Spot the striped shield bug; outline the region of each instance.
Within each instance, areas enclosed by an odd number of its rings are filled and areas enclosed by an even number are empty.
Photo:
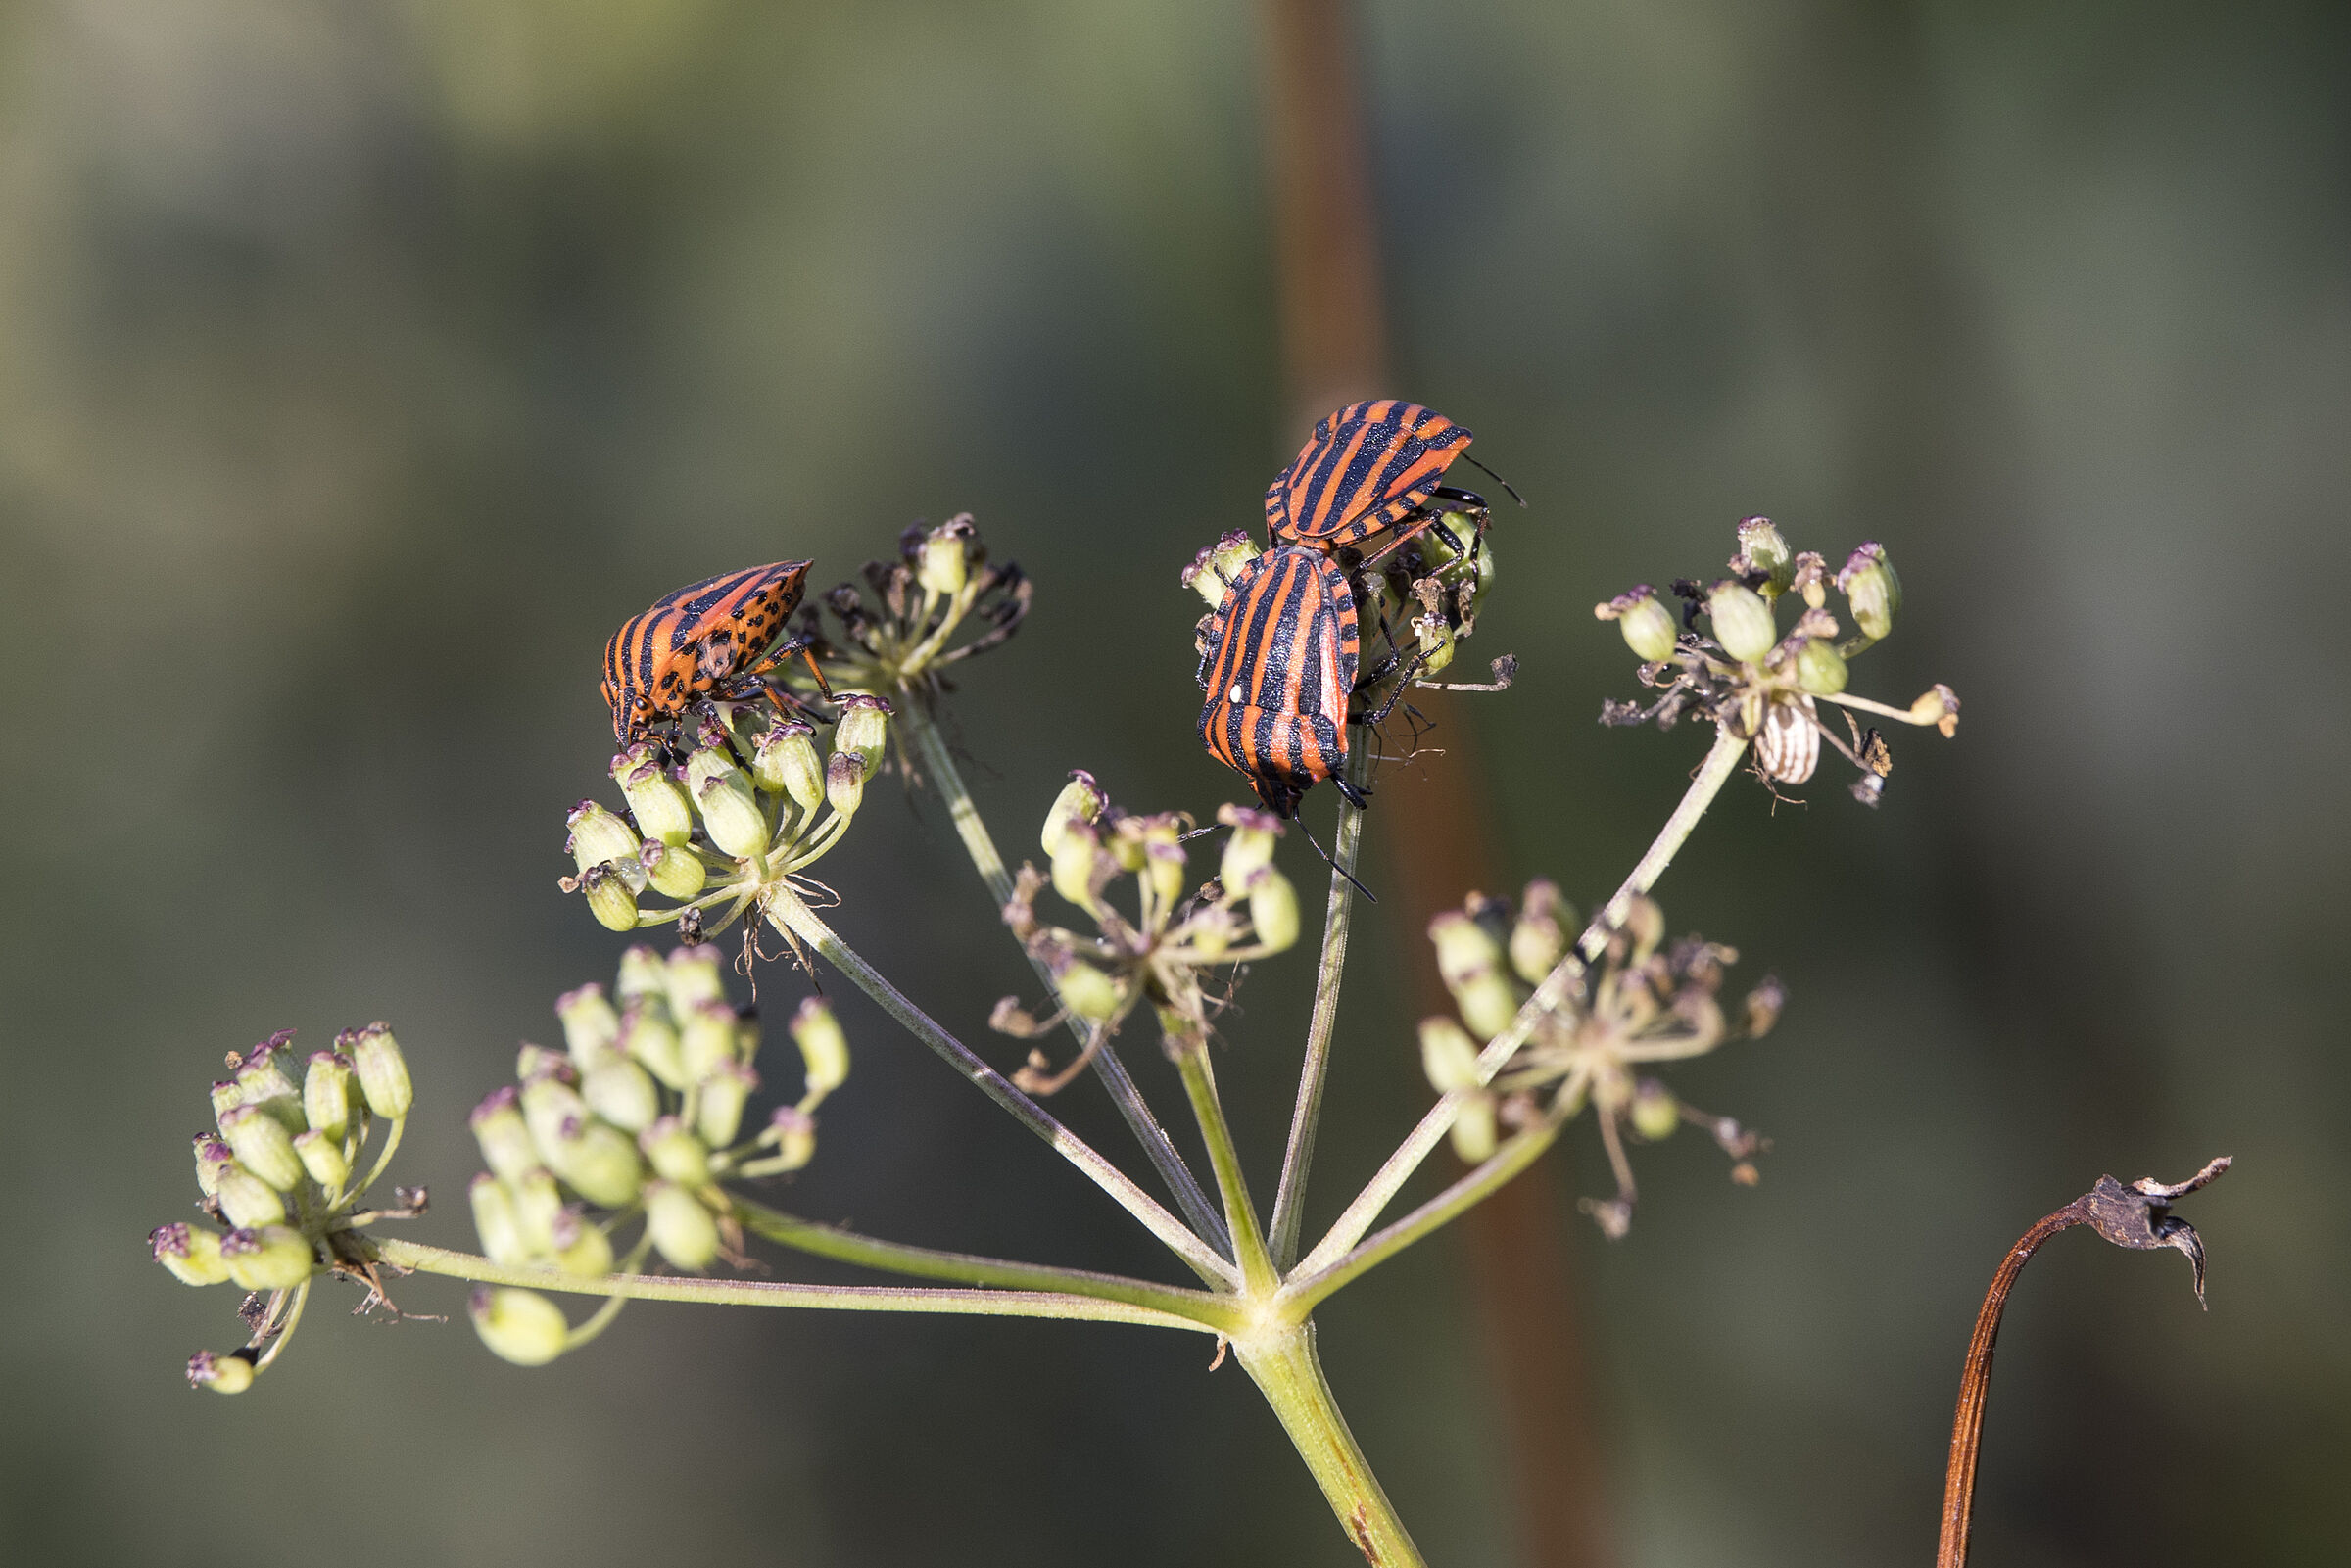
[[[682,719],[696,704],[712,699],[739,700],[764,693],[782,709],[792,700],[764,679],[794,655],[805,658],[821,689],[831,695],[804,638],[784,641],[787,618],[799,602],[811,561],[788,561],[727,573],[677,589],[623,624],[606,645],[600,690],[612,713],[615,734],[624,745],[653,729]]]
[[[1282,818],[1293,817],[1301,798],[1316,783],[1330,779],[1355,805],[1365,804],[1365,795],[1343,777],[1347,756],[1346,723],[1360,657],[1359,616],[1346,575],[1327,556],[1309,548],[1287,545],[1249,561],[1235,573],[1204,635],[1198,679],[1208,697],[1199,722],[1199,736],[1210,753],[1248,778],[1265,807]]]
[[[1306,444],[1266,492],[1266,516],[1271,544],[1306,546],[1326,552],[1351,549],[1367,562],[1439,524],[1441,512],[1457,508],[1477,518],[1481,530],[1488,509],[1480,497],[1441,485],[1444,473],[1471,443],[1471,432],[1431,409],[1397,399],[1351,404],[1319,421]]]

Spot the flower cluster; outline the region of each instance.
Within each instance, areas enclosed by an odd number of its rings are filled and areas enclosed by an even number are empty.
[[[917,523],[901,533],[897,562],[869,561],[864,568],[866,591],[844,582],[800,611],[796,622],[833,689],[868,691],[929,703],[951,687],[942,674],[946,666],[996,647],[1011,637],[1030,608],[1032,586],[1016,563],[989,566],[986,548],[968,512],[934,528]],[[802,671],[792,684],[811,693],[815,685]],[[954,641],[967,626],[982,629],[969,641]]]
[[[1153,1007],[1170,1057],[1203,1046],[1219,1002],[1203,987],[1202,973],[1275,955],[1296,943],[1301,924],[1297,894],[1271,861],[1283,824],[1267,812],[1227,804],[1219,818],[1229,830],[1217,878],[1186,893],[1186,832],[1191,820],[1180,814],[1137,815],[1113,807],[1091,775],[1079,770],[1051,808],[1040,834],[1054,891],[1093,921],[1091,936],[1039,922],[1033,904],[1049,878],[1024,864],[1003,919],[1030,953],[1051,975],[1062,1010],[1040,1022],[1008,996],[999,1001],[989,1022],[997,1031],[1032,1039],[1072,1017],[1088,1027],[1087,1045],[1068,1067],[1056,1072],[1037,1051],[1014,1080],[1029,1093],[1054,1093],[1080,1070],[1139,1005]],[[1134,880],[1132,916],[1117,907],[1114,884],[1128,877]]]
[[[697,746],[677,766],[664,742],[643,740],[612,760],[611,774],[626,801],[625,815],[585,799],[567,815],[567,846],[578,872],[561,879],[563,890],[582,892],[600,923],[618,931],[674,922],[688,941],[725,928],[747,911],[760,914],[776,888],[831,850],[845,833],[884,756],[892,708],[877,695],[850,691],[840,696],[829,755],[820,755],[810,723],[781,717],[763,703],[713,703],[696,731]],[[665,907],[646,908],[642,901],[648,891],[673,901]]]
[[[1539,879],[1528,886],[1517,909],[1474,895],[1463,909],[1439,915],[1428,927],[1439,970],[1460,1010],[1460,1020],[1440,1016],[1423,1021],[1419,1032],[1424,1070],[1439,1092],[1465,1091],[1465,1104],[1452,1130],[1457,1153],[1470,1164],[1486,1159],[1497,1147],[1497,1123],[1518,1127],[1549,1114],[1564,1121],[1591,1106],[1618,1186],[1613,1199],[1581,1203],[1610,1238],[1628,1231],[1637,1189],[1624,1147],[1626,1131],[1642,1141],[1660,1141],[1686,1121],[1705,1128],[1734,1162],[1732,1179],[1748,1186],[1759,1179],[1752,1159],[1765,1143],[1733,1119],[1693,1111],[1645,1069],[1707,1054],[1726,1041],[1765,1035],[1776,1021],[1785,997],[1778,981],[1767,977],[1747,995],[1738,1022],[1727,1019],[1716,997],[1736,951],[1692,935],[1665,943],[1663,914],[1651,899],[1636,898],[1598,955],[1598,972],[1582,971],[1557,1005],[1542,1009],[1524,1043],[1486,1087],[1477,1082],[1478,1044],[1510,1029],[1521,1006],[1566,955],[1573,917],[1554,883]]]
[[[761,1038],[756,1018],[729,1003],[715,946],[679,947],[665,960],[648,946],[626,951],[613,994],[593,983],[562,996],[555,1006],[567,1045],[560,1051],[526,1043],[517,1057],[516,1083],[493,1091],[468,1117],[487,1166],[468,1188],[473,1220],[485,1253],[494,1262],[551,1267],[589,1277],[635,1270],[651,1252],[681,1270],[697,1271],[742,1249],[724,1181],[796,1170],[814,1156],[817,1105],[847,1078],[846,1040],[828,1004],[811,996],[790,1024],[804,1067],[803,1095],[746,1137],[745,1111],[760,1081],[753,1066]],[[583,1342],[601,1322],[574,1330],[552,1301],[525,1289],[476,1290],[471,1314],[491,1350],[518,1364],[541,1364]],[[640,1217],[642,1234],[617,1262],[612,1235]]]
[[[1864,731],[1848,715],[1846,738],[1821,724],[1818,701],[1953,735],[1960,702],[1947,686],[1938,685],[1903,710],[1847,694],[1848,661],[1890,634],[1902,597],[1899,581],[1882,546],[1865,542],[1833,576],[1816,552],[1796,553],[1770,520],[1758,517],[1742,522],[1729,575],[1707,586],[1677,579],[1671,591],[1685,601],[1680,623],[1653,588],[1644,584],[1595,608],[1597,618],[1617,621],[1628,644],[1645,662],[1639,678],[1663,693],[1650,705],[1610,702],[1604,705],[1604,724],[1671,727],[1684,712],[1698,712],[1753,746],[1753,768],[1767,783],[1799,784],[1812,777],[1824,740],[1860,771],[1851,792],[1866,804],[1877,803],[1892,766],[1890,750],[1875,728]],[[1840,641],[1841,623],[1825,606],[1832,585],[1844,597],[1855,634]],[[1792,594],[1803,607],[1784,637],[1775,618],[1778,603]],[[1700,615],[1706,617],[1711,636],[1695,630]]]
[[[224,1393],[240,1393],[273,1361],[297,1325],[314,1274],[327,1270],[362,1279],[370,1288],[369,1307],[383,1300],[379,1279],[356,1232],[378,1219],[420,1214],[426,1202],[423,1189],[397,1189],[394,1208],[370,1210],[360,1207],[396,1150],[414,1095],[405,1059],[389,1027],[381,1022],[338,1035],[334,1049],[312,1054],[298,1084],[288,1070],[292,1031],[281,1031],[246,1053],[227,1056],[230,1076],[211,1086],[217,1131],[195,1136],[195,1165],[203,1212],[226,1230],[182,1221],[160,1226],[149,1237],[155,1259],[188,1285],[234,1284],[251,1293],[241,1312],[252,1331],[248,1344],[227,1354],[200,1352],[187,1365],[191,1384]],[[355,1180],[375,1120],[388,1128],[371,1166]]]

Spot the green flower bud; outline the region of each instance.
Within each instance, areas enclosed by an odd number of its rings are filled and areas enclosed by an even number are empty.
[[[1751,662],[1761,659],[1775,643],[1778,636],[1772,610],[1760,595],[1734,580],[1726,579],[1715,584],[1709,592],[1708,609],[1717,642],[1733,658]]]
[[[566,823],[569,833],[565,848],[574,856],[577,869],[583,874],[597,866],[636,856],[640,845],[637,835],[624,821],[594,800],[581,800],[568,815]]]
[[[860,756],[863,773],[860,783],[869,782],[877,773],[884,758],[889,719],[894,715],[890,704],[878,696],[852,692],[840,696],[842,712],[835,730],[833,749],[836,756],[845,753]]]
[[[486,1164],[500,1178],[516,1179],[540,1165],[541,1158],[536,1144],[518,1105],[519,1091],[510,1084],[493,1091],[470,1112],[467,1121],[480,1146]]]
[[[1220,868],[1220,879],[1229,894],[1246,890],[1257,871],[1272,863],[1276,838],[1285,831],[1281,820],[1268,811],[1228,804],[1220,807],[1217,821],[1232,829],[1226,839]]]
[[[637,1062],[616,1055],[600,1064],[584,1076],[579,1090],[593,1114],[626,1131],[637,1132],[649,1125],[659,1113],[658,1092],[650,1075]]]
[[[1116,1014],[1122,1001],[1122,989],[1117,980],[1099,969],[1082,961],[1073,960],[1055,971],[1055,984],[1062,1001],[1073,1016],[1090,1023],[1104,1022]]]
[[[820,996],[806,997],[793,1015],[789,1028],[804,1062],[806,1090],[813,1102],[842,1085],[849,1073],[850,1060],[845,1034],[828,1002]]]
[[[1671,656],[1678,644],[1678,629],[1673,612],[1659,599],[1650,585],[1642,585],[1601,608],[1604,612],[1612,611],[1607,618],[1616,619],[1627,645],[1645,662],[1658,662]]]
[[[584,1074],[616,1053],[620,1018],[600,985],[592,983],[560,995],[554,1009],[563,1029],[568,1050],[574,1065]]]
[[[529,1368],[550,1363],[564,1352],[569,1330],[561,1310],[545,1296],[519,1288],[482,1286],[470,1293],[468,1314],[483,1344],[502,1359]]]
[[[588,1220],[575,1210],[564,1210],[553,1225],[553,1259],[556,1266],[568,1273],[586,1277],[600,1277],[612,1273],[615,1259],[608,1236],[602,1228]]]
[[[302,1101],[307,1125],[339,1142],[345,1136],[360,1105],[354,1067],[348,1057],[332,1051],[321,1051],[312,1055],[303,1084]]]
[[[1882,546],[1868,541],[1855,549],[1834,581],[1841,592],[1845,594],[1856,626],[1872,640],[1880,640],[1891,634],[1893,620],[1902,604],[1900,583]]]
[[[372,1113],[387,1119],[405,1118],[413,1102],[412,1084],[404,1057],[388,1024],[378,1022],[350,1036],[348,1043],[338,1042],[351,1058],[363,1096]]]
[[[502,1184],[508,1195],[519,1243],[525,1259],[538,1259],[552,1251],[555,1224],[565,1208],[565,1200],[555,1177],[551,1172],[536,1167],[514,1180]]]
[[[696,1131],[710,1148],[723,1149],[734,1143],[740,1131],[747,1101],[760,1082],[756,1073],[750,1067],[732,1061],[723,1064],[700,1082],[696,1107]]]
[[[485,1255],[496,1262],[511,1266],[529,1262],[534,1253],[525,1236],[514,1199],[498,1177],[486,1171],[475,1174],[469,1187],[469,1204],[474,1226]]]
[[[234,1229],[220,1240],[220,1253],[231,1281],[250,1292],[288,1289],[309,1278],[316,1263],[310,1243],[297,1231],[283,1224],[268,1224],[261,1227]]]
[[[1769,600],[1787,592],[1793,582],[1795,555],[1784,537],[1766,517],[1745,519],[1738,527],[1739,552],[1731,564],[1744,575],[1762,573],[1767,580],[1758,591]]]
[[[916,562],[916,581],[927,594],[951,596],[961,592],[967,584],[971,557],[970,546],[973,530],[969,520],[958,518],[930,531],[919,546]]]
[[[1441,1093],[1480,1087],[1476,1069],[1477,1046],[1460,1023],[1450,1017],[1440,1016],[1424,1019],[1418,1027],[1423,1069],[1431,1085]]]
[[[770,1126],[759,1141],[776,1144],[779,1151],[774,1168],[796,1170],[809,1164],[815,1151],[816,1125],[814,1118],[796,1107],[783,1106],[773,1113]]]
[[[789,796],[802,811],[813,812],[825,797],[825,770],[814,743],[812,727],[802,721],[790,721],[773,727],[760,737],[754,756],[753,775],[760,787],[771,793]]]
[[[682,1270],[700,1271],[719,1256],[720,1237],[710,1212],[694,1193],[666,1182],[648,1182],[644,1189],[647,1228],[655,1248],[668,1262]]]
[[[221,1132],[243,1166],[280,1192],[290,1192],[304,1181],[306,1171],[284,1125],[260,1106],[249,1104],[233,1108],[221,1117]]]
[[[651,946],[640,943],[632,946],[622,954],[616,994],[623,1010],[632,1002],[644,997],[666,997],[667,977],[666,965],[660,954]]]
[[[616,1128],[589,1117],[566,1125],[566,1136],[550,1152],[550,1165],[570,1186],[592,1202],[607,1209],[622,1209],[637,1198],[644,1171],[633,1140]]]
[[[221,1250],[219,1235],[208,1228],[177,1222],[158,1227],[149,1235],[153,1256],[176,1277],[190,1286],[203,1286],[226,1282],[230,1276]]]
[[[243,1392],[251,1386],[257,1374],[252,1354],[244,1351],[222,1355],[207,1351],[190,1357],[187,1368],[187,1377],[192,1387],[208,1389],[219,1394],[235,1394]]]
[[[689,1082],[698,1082],[722,1066],[736,1061],[737,1043],[736,1015],[733,1007],[722,1000],[702,1000],[680,1015],[684,1021],[680,1033],[681,1069]]]
[[[1508,949],[1511,970],[1528,985],[1540,984],[1565,954],[1568,940],[1564,927],[1572,918],[1555,882],[1540,879],[1528,884],[1522,899],[1519,914],[1510,935]]]
[[[694,752],[687,765],[687,784],[712,843],[723,854],[744,859],[763,852],[769,845],[769,828],[747,776],[735,763],[730,752],[714,747],[705,747]]]
[[[193,1141],[197,1180],[204,1197],[211,1198],[216,1195],[220,1172],[235,1164],[233,1152],[225,1141],[213,1134],[197,1134]]]
[[[566,1138],[569,1124],[586,1119],[591,1114],[582,1096],[570,1085],[552,1077],[542,1077],[522,1086],[519,1092],[520,1115],[527,1128],[529,1140],[541,1158],[519,1162],[517,1169],[525,1170],[543,1162],[552,1165],[552,1150]],[[490,1110],[493,1125],[503,1122],[494,1107],[508,1091],[503,1088],[484,1101],[481,1109]],[[496,1162],[489,1162],[502,1176],[511,1178],[517,1170],[500,1169]],[[484,1144],[485,1160],[489,1160],[490,1146]]]
[[[1100,834],[1094,825],[1071,823],[1065,831],[1051,863],[1051,880],[1056,891],[1072,905],[1090,911],[1096,907],[1096,890],[1107,870],[1101,866]]]
[[[826,773],[826,797],[833,810],[843,817],[852,817],[861,803],[865,780],[873,770],[861,754],[836,749],[828,762]]]
[[[1681,1123],[1680,1108],[1675,1098],[1663,1084],[1655,1079],[1644,1079],[1637,1087],[1629,1105],[1629,1119],[1636,1134],[1649,1141],[1660,1141],[1675,1131]]]
[[[664,991],[674,1017],[683,1020],[700,1003],[725,999],[726,992],[722,970],[724,958],[719,948],[709,943],[677,947],[669,954],[664,965]]]
[[[1845,689],[1849,676],[1847,661],[1832,642],[1817,637],[1806,640],[1796,653],[1796,672],[1798,684],[1804,692],[1815,696],[1832,695]]]
[[[710,1178],[708,1151],[698,1136],[679,1117],[669,1116],[658,1118],[639,1136],[639,1145],[658,1177],[695,1189],[707,1185]]]
[[[691,841],[694,824],[690,796],[677,779],[657,761],[648,756],[631,761],[620,758],[613,772],[644,838],[682,847]]]
[[[1295,889],[1277,870],[1270,865],[1257,870],[1249,885],[1250,918],[1260,945],[1273,952],[1285,950],[1296,942],[1300,929],[1300,913]]]
[[[1107,797],[1091,774],[1083,770],[1075,770],[1050,809],[1040,833],[1040,846],[1048,857],[1056,855],[1063,839],[1074,824],[1095,824],[1107,803]]]
[[[330,1194],[339,1191],[351,1175],[351,1165],[344,1154],[341,1141],[317,1129],[310,1129],[294,1139],[293,1146],[310,1177]]]
[[[221,1169],[216,1178],[216,1201],[223,1217],[234,1227],[250,1228],[282,1222],[287,1216],[285,1200],[279,1191],[239,1164],[233,1162]]]
[[[683,1091],[692,1080],[684,1072],[678,1033],[671,1022],[665,1002],[649,1001],[646,1004],[631,1007],[623,1014],[619,1043],[626,1054],[644,1067],[656,1079],[673,1090]]]
[[[1463,1164],[1476,1165],[1492,1157],[1498,1146],[1495,1101],[1491,1095],[1479,1094],[1465,1097],[1449,1131],[1455,1154]]]
[[[688,900],[699,895],[707,884],[707,870],[700,859],[688,848],[674,847],[649,839],[639,849],[639,862],[648,882],[656,892],[675,900]]]

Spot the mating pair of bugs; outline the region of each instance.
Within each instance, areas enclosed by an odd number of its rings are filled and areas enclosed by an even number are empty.
[[[1353,404],[1321,419],[1298,454],[1268,488],[1265,501],[1270,549],[1237,571],[1203,633],[1199,682],[1208,696],[1199,721],[1200,738],[1211,753],[1248,778],[1265,807],[1288,819],[1312,785],[1327,779],[1359,808],[1367,798],[1346,777],[1348,723],[1378,725],[1400,699],[1421,655],[1392,653],[1359,683],[1362,602],[1371,602],[1367,570],[1423,533],[1447,529],[1442,517],[1451,511],[1474,518],[1481,537],[1489,511],[1480,497],[1440,483],[1473,439],[1469,431],[1426,407],[1393,399]],[[1407,664],[1385,705],[1350,719],[1350,703],[1396,670],[1400,659]],[[1474,560],[1478,541],[1454,541],[1457,552]]]

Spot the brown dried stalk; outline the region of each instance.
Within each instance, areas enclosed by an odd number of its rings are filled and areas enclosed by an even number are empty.
[[[2231,1166],[2231,1156],[2214,1159],[2185,1183],[2166,1184],[2144,1177],[2127,1186],[2108,1174],[2081,1198],[2039,1220],[2014,1244],[1996,1272],[1983,1304],[1969,1345],[1956,1410],[1936,1568],[1965,1568],[1982,1426],[1997,1332],[2008,1296],[2027,1261],[2046,1239],[2069,1227],[2087,1223],[2112,1245],[2135,1250],[2178,1249],[2190,1260],[2199,1306],[2204,1304],[2205,1261],[2201,1242],[2192,1226],[2169,1212],[2171,1203],[2209,1184]]]

